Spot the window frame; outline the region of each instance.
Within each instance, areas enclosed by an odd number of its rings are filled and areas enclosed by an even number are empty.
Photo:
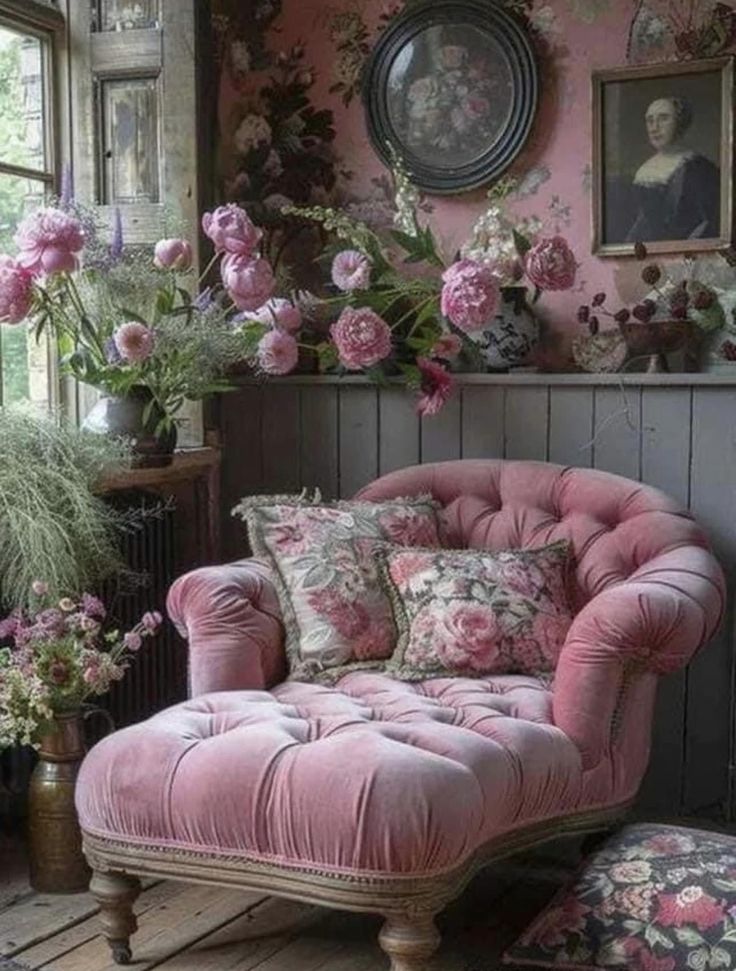
[[[0,25],[37,37],[43,42],[44,157],[44,170],[33,169],[0,161],[0,174],[6,174],[41,182],[47,195],[58,191],[64,147],[67,140],[62,137],[62,120],[66,115],[64,108],[64,76],[66,72],[66,18],[58,8],[36,0],[0,0]],[[51,409],[57,408],[61,402],[61,390],[57,356],[51,342],[47,341],[45,369],[46,375],[47,401]],[[0,405],[3,404],[3,382],[0,374]]]

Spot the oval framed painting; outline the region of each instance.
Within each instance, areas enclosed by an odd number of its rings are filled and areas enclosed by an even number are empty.
[[[366,65],[363,94],[368,132],[375,150],[388,166],[396,152],[402,159],[413,182],[425,191],[437,194],[456,193],[476,188],[498,177],[515,158],[529,135],[538,102],[538,73],[532,47],[518,20],[491,0],[420,0],[411,4],[380,34]]]

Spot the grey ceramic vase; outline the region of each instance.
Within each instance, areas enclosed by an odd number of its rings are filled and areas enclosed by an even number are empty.
[[[104,396],[93,406],[82,425],[84,429],[95,433],[131,439],[133,451],[133,464],[137,467],[162,467],[171,464],[177,436],[175,425],[159,436],[155,436],[155,429],[164,413],[155,405],[144,425],[144,414],[151,400],[151,395],[147,388],[133,388],[129,394],[122,396]]]
[[[499,310],[490,325],[483,333],[482,339],[476,342],[483,354],[489,370],[503,370],[523,364],[539,339],[539,323],[533,311],[529,306],[526,299],[526,287],[502,287]]]

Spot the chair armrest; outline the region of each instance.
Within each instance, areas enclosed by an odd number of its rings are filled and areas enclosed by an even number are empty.
[[[190,692],[192,696],[214,691],[268,688],[283,678],[285,671],[284,636],[278,599],[267,566],[258,560],[247,559],[224,565],[197,569],[178,578],[171,587],[167,599],[167,611],[180,634],[189,640],[189,668]]]
[[[576,617],[569,631],[556,668],[553,705],[554,721],[579,747],[586,769],[597,764],[610,746],[618,708],[632,676],[645,673],[664,674],[685,666],[714,633],[722,618],[725,601],[725,581],[719,564],[707,550],[693,545],[669,551],[646,563],[625,581],[609,587],[593,598]]]

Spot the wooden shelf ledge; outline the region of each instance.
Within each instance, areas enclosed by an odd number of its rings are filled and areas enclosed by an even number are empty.
[[[515,386],[528,385],[540,387],[561,386],[588,387],[592,386],[685,387],[711,387],[724,386],[736,388],[736,365],[732,374],[698,373],[683,372],[658,374],[640,373],[552,373],[523,371],[508,373],[453,373],[456,384],[463,386]],[[343,387],[353,386],[378,387],[376,383],[361,375],[298,375],[262,378],[248,376],[237,379],[238,386],[260,386],[267,387],[273,385],[300,387],[338,386]],[[402,385],[405,381],[400,377],[386,379],[389,385]]]
[[[104,476],[98,486],[100,492],[110,492],[131,489],[143,489],[147,488],[160,489],[211,476],[219,469],[221,458],[220,449],[213,447],[178,449],[171,465],[160,468],[132,468]]]

